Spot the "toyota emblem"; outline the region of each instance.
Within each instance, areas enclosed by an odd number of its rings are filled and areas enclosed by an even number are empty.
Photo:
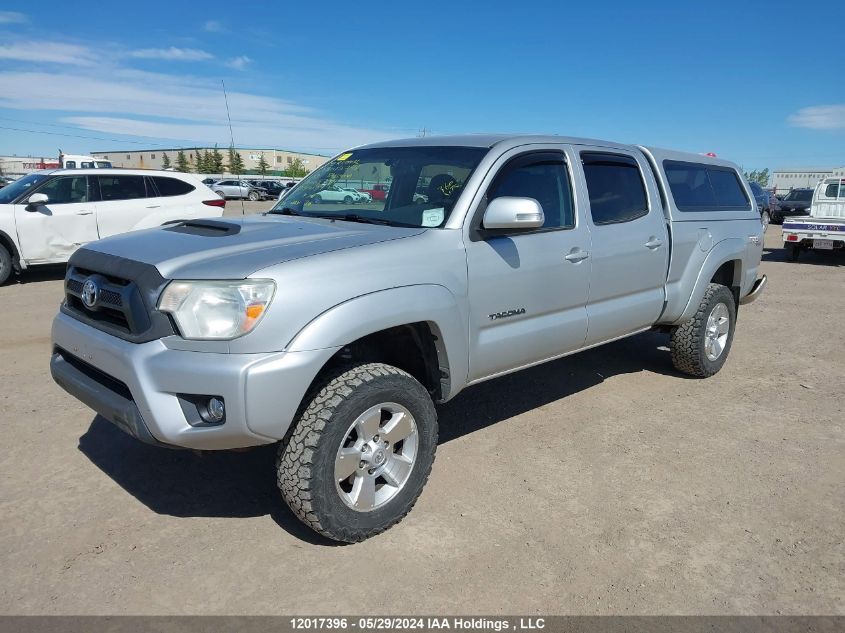
[[[100,289],[95,280],[89,277],[84,283],[82,287],[81,296],[83,302],[88,308],[92,308],[96,305],[98,298]]]

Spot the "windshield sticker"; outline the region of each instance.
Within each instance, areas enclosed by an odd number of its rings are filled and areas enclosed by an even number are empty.
[[[422,227],[437,227],[443,222],[445,215],[445,209],[441,207],[424,211],[422,215]]]
[[[341,155],[335,160],[339,161],[344,161],[351,157],[353,153],[349,152]]]

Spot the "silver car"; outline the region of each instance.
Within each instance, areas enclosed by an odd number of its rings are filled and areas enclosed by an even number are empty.
[[[675,370],[696,377],[710,377],[724,367],[733,341],[739,304],[750,303],[763,291],[765,276],[758,278],[764,228],[753,196],[737,165],[717,158],[603,141],[552,136],[471,136],[408,139],[355,148],[326,163],[293,188],[267,215],[191,222],[100,241],[80,249],[69,261],[64,302],[53,324],[52,373],[58,384],[126,432],[149,444],[216,450],[277,443],[276,478],[284,501],[305,524],[330,539],[353,542],[376,535],[400,521],[414,504],[429,476],[438,442],[437,405],[483,381],[651,329],[665,332]],[[321,193],[341,182],[362,182],[374,174],[391,175],[390,195],[366,205],[322,199]]]
[[[252,201],[257,201],[265,199],[269,197],[267,191],[252,184],[245,180],[226,179],[228,180],[221,180],[209,186],[216,193],[220,196],[227,199],[248,199]]]

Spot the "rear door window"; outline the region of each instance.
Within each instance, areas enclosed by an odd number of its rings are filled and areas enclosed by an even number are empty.
[[[145,182],[143,176],[127,175],[111,175],[107,176],[98,176],[102,201],[108,201],[125,200],[143,198],[147,197]]]
[[[638,163],[634,158],[626,155],[592,152],[582,152],[581,157],[583,164],[590,202],[591,214],[594,224],[601,225],[628,222],[648,214],[648,204],[646,191]]]

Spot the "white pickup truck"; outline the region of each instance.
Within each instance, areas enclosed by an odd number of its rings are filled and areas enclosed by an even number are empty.
[[[809,216],[785,218],[783,224],[784,247],[789,261],[797,261],[802,250],[831,250],[841,252],[845,247],[845,178],[826,178],[816,186]]]

